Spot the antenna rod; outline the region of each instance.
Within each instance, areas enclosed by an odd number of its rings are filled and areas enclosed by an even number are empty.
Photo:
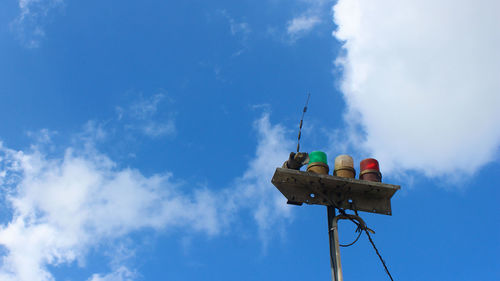
[[[304,116],[307,111],[307,108],[310,97],[310,93],[308,93],[308,95],[305,106],[304,106],[301,119],[300,121],[298,137],[297,149],[297,153],[299,153],[300,149],[300,147],[301,131],[303,124],[303,120]]]

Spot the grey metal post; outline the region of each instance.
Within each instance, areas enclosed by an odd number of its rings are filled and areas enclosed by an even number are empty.
[[[327,206],[328,224],[329,238],[330,252],[330,256],[332,276],[332,281],[343,281],[342,271],[341,264],[340,256],[340,252],[337,223],[338,218],[335,215],[336,211],[333,206]]]

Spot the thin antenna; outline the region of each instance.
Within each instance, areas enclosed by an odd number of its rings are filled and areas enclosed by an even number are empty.
[[[297,154],[300,150],[300,147],[301,131],[303,124],[303,120],[304,116],[307,111],[307,108],[310,97],[310,93],[308,93],[308,95],[306,103],[303,109],[302,117],[301,118],[299,128],[298,138],[297,149]]]

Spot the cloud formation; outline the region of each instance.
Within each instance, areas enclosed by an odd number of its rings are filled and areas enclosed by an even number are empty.
[[[310,32],[323,21],[322,18],[326,17],[327,5],[331,0],[300,0],[302,1],[297,1],[306,7],[303,11],[293,18],[287,22],[287,34],[292,42],[304,36]]]
[[[319,23],[320,21],[318,17],[314,15],[312,16],[308,16],[302,15],[300,16],[295,18],[288,22],[287,31],[288,34],[292,36],[296,36],[300,33],[304,33],[309,31]]]
[[[78,152],[68,148],[62,158],[50,158],[39,151],[23,152],[0,147],[2,166],[2,177],[4,190],[8,185],[8,201],[11,205],[13,213],[11,221],[0,228],[0,243],[8,251],[2,258],[0,269],[0,280],[37,281],[54,279],[45,266],[82,261],[90,248],[98,245],[102,240],[119,238],[134,231],[145,228],[160,230],[173,227],[214,235],[220,231],[219,216],[213,195],[207,190],[196,190],[191,193],[181,190],[181,186],[174,181],[171,174],[155,175],[148,177],[133,169],[127,168],[121,169],[105,155],[94,151]]]
[[[43,27],[45,19],[51,10],[62,5],[64,0],[19,0],[18,3],[20,13],[16,19],[11,23],[11,27],[14,32],[23,45],[28,48],[35,48],[39,47],[40,42],[45,36],[45,32]]]
[[[95,274],[87,281],[133,281],[136,277],[136,275],[125,267],[121,267],[116,270],[106,275],[96,274]]]
[[[254,128],[257,132],[258,144],[255,155],[248,168],[242,176],[236,180],[236,186],[239,191],[236,197],[232,198],[237,205],[252,210],[254,218],[258,224],[260,237],[265,242],[269,241],[271,227],[278,228],[291,218],[291,213],[290,206],[286,204],[286,199],[270,182],[276,167],[280,167],[288,157],[294,143],[286,137],[286,129],[280,125],[272,125],[270,121],[270,115],[266,113],[254,123]]]
[[[167,95],[160,93],[148,97],[144,97],[141,95],[139,99],[126,108],[118,107],[117,106],[118,120],[126,122],[125,127],[128,130],[137,131],[149,137],[154,138],[169,136],[176,134],[176,128],[173,114],[165,111],[165,108],[161,108],[161,104],[167,101]]]
[[[333,35],[343,43],[344,54],[337,59],[337,64],[343,71],[341,86],[347,106],[346,120],[350,129],[349,133],[357,148],[371,153],[383,162],[385,170],[418,170],[429,176],[438,176],[458,172],[470,174],[497,157],[500,140],[500,55],[500,23],[497,12],[500,8],[500,1],[437,1],[423,0],[399,1],[340,0],[334,7],[334,20],[338,27]]]
[[[55,280],[48,267],[75,263],[84,267],[86,255],[90,250],[122,240],[130,234],[143,229],[148,229],[160,232],[176,229],[213,236],[221,233],[239,216],[249,213],[254,217],[261,238],[266,242],[274,229],[288,220],[291,215],[284,199],[270,182],[274,168],[287,158],[292,143],[285,138],[285,129],[279,125],[271,125],[268,114],[264,114],[254,125],[258,138],[257,153],[242,176],[235,178],[233,185],[225,189],[188,189],[169,173],[146,176],[136,169],[122,167],[105,154],[95,150],[94,142],[102,137],[99,129],[87,124],[83,133],[78,135],[82,144],[74,143],[73,147],[66,148],[62,156],[51,157],[42,150],[43,146],[33,145],[29,151],[18,151],[7,148],[0,143],[0,184],[4,201],[12,216],[0,226],[0,244],[5,250],[0,253],[0,281],[44,281]],[[127,253],[121,253],[119,247],[110,262],[113,272],[105,274],[93,274],[88,281],[111,281],[136,280],[137,274],[122,264],[122,260],[127,259]],[[153,107],[141,106],[139,112],[150,112]],[[44,138],[44,144],[51,141]]]
[[[222,9],[217,11],[217,14],[225,18],[228,22],[231,35],[237,38],[241,44],[241,48],[233,53],[231,56],[236,57],[242,54],[249,48],[248,39],[252,32],[252,30],[249,23],[242,20],[238,20],[231,16],[227,11]],[[220,70],[217,66],[215,70],[217,78],[222,80],[220,74]]]

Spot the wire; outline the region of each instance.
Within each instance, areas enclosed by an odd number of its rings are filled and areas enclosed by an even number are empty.
[[[357,237],[352,243],[348,244],[339,244],[340,247],[348,247],[354,245],[359,239],[363,232],[362,232],[360,228],[359,231],[357,229],[357,233],[358,231],[359,233]]]
[[[366,229],[364,230],[367,235],[368,238],[373,247],[381,262],[384,267],[385,270],[387,274],[392,281],[394,281],[394,280],[387,267],[386,264],[374,243],[369,232]]]
[[[344,209],[340,208],[337,203],[329,198],[322,192],[318,192],[318,194],[331,204],[334,208],[338,209],[340,213],[346,217],[355,224],[358,228],[362,230],[360,233],[365,232],[370,242],[381,262],[385,270],[391,281],[394,281],[393,277],[392,277],[386,264],[375,244],[369,232],[369,231],[373,231],[366,226],[366,225],[356,221],[352,217],[348,216]],[[329,231],[330,245],[330,249],[331,251],[332,239],[331,230]],[[357,239],[352,243],[347,246],[349,246],[355,243],[359,238],[360,234]],[[357,210],[354,210],[357,217],[359,217]],[[333,265],[333,257],[330,254],[331,261]],[[330,222],[329,223],[329,229],[331,229]]]
[[[392,277],[384,260],[378,250],[367,228],[363,229],[367,236],[371,244],[380,260],[385,270],[385,271],[391,280],[392,281],[394,281]],[[356,215],[358,215],[358,214],[357,210],[354,210]]]

